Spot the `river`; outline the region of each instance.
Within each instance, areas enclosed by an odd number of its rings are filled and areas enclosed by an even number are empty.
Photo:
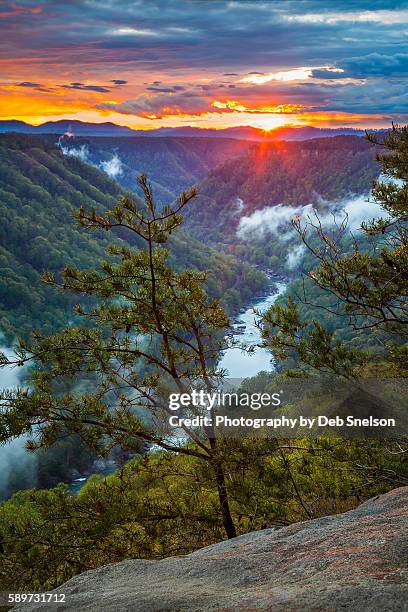
[[[225,351],[223,356],[219,362],[219,366],[227,370],[230,378],[244,378],[254,376],[259,372],[265,370],[273,370],[273,358],[270,351],[258,346],[254,353],[250,354],[243,352],[236,348],[232,348]],[[275,303],[276,299],[285,292],[287,284],[283,282],[276,282],[276,291],[264,297],[253,300],[250,306],[242,313],[237,316],[234,322],[234,327],[239,326],[245,326],[241,333],[233,336],[246,345],[256,345],[260,343],[261,339],[259,331],[255,325],[256,317],[254,311],[254,307],[261,313],[265,312],[271,305]],[[24,378],[24,368],[10,367],[0,368],[0,389],[5,388],[12,388],[18,386]],[[8,357],[12,357],[13,353],[10,349],[4,348],[0,348]]]
[[[219,363],[219,367],[223,368],[228,371],[227,376],[231,378],[245,378],[254,376],[261,371],[274,371],[273,358],[271,352],[262,347],[258,346],[253,353],[246,353],[237,348],[233,348],[227,349]],[[233,336],[246,345],[258,345],[261,341],[260,333],[255,324],[257,318],[254,312],[254,307],[261,313],[265,312],[274,304],[278,297],[285,292],[287,285],[283,282],[276,282],[276,292],[264,297],[254,300],[249,308],[235,319],[234,327],[241,326],[246,326],[239,335]]]
[[[225,351],[218,365],[227,370],[229,378],[245,378],[254,376],[261,371],[274,371],[274,362],[271,352],[261,347],[257,346],[256,350],[250,354],[243,352],[237,348],[231,348]],[[255,324],[256,318],[254,307],[261,313],[266,311],[286,289],[286,282],[276,282],[276,291],[265,297],[254,299],[249,307],[235,318],[234,327],[245,326],[241,333],[233,336],[245,345],[257,345],[261,342],[260,333]],[[0,388],[10,388],[18,386],[24,378],[23,368],[8,367],[0,369]],[[0,466],[4,470],[7,465],[11,467],[8,445],[0,447]],[[78,493],[89,477],[84,476],[74,480],[69,484],[69,488],[72,493]],[[22,457],[26,455],[24,447],[25,439],[19,438],[13,442],[18,445]],[[106,475],[114,471],[115,466],[109,466],[108,469],[98,471]],[[10,357],[14,354],[10,349],[0,349]]]

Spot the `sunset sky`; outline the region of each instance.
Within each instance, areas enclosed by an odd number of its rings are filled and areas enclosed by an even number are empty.
[[[408,123],[408,2],[372,0],[285,0],[281,1],[155,0],[72,0],[68,2],[19,0],[8,2],[0,1],[0,119],[17,119],[35,123],[66,118],[97,122],[108,121],[137,128],[149,129],[165,126],[223,127],[249,125],[266,129],[288,124],[324,126],[380,127],[389,125],[391,120]]]

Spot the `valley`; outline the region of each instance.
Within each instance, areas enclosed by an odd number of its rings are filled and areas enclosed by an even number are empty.
[[[143,173],[148,176],[158,201],[164,204],[178,197],[179,193],[198,183],[206,177],[208,173],[222,163],[246,153],[253,144],[245,140],[196,137],[109,137],[90,137],[74,136],[70,138],[60,136],[59,145],[64,155],[75,157],[102,170],[126,189],[141,195],[136,182],[136,177]],[[42,137],[51,143],[56,141],[56,135]]]
[[[119,612],[219,612],[253,610],[276,612],[407,612],[408,447],[408,0],[298,0],[79,0],[71,1],[0,0],[0,610],[95,610]]]
[[[18,335],[25,337],[33,326],[43,331],[54,331],[69,321],[76,320],[71,311],[75,303],[71,297],[42,282],[42,275],[46,270],[58,274],[66,266],[90,267],[105,257],[105,251],[108,241],[104,231],[90,233],[80,229],[75,217],[81,205],[102,212],[113,207],[123,188],[104,172],[74,156],[64,156],[55,143],[56,137],[42,139],[38,136],[5,134],[0,136],[0,209],[3,221],[0,230],[0,258],[4,272],[0,280],[0,330],[9,341]],[[253,291],[258,291],[267,285],[265,276],[244,262],[240,262],[232,255],[205,244],[183,232],[173,237],[170,246],[172,263],[177,267],[188,261],[200,270],[209,270],[210,293],[215,297],[223,297],[231,310],[242,307]],[[115,236],[118,244],[134,239],[122,232]]]
[[[213,169],[199,185],[200,201],[191,209],[186,223],[194,235],[203,236],[208,232],[213,239],[232,244],[236,243],[236,233],[242,221],[256,212],[281,205],[296,208],[311,205],[320,210],[355,195],[368,194],[374,180],[379,174],[379,168],[375,158],[376,148],[364,139],[354,136],[338,136],[334,137],[297,142],[260,143],[254,146],[246,153],[235,159],[231,159]]]
[[[78,229],[74,216],[81,204],[103,210],[111,206],[124,188],[130,193],[135,187],[135,177],[140,172],[147,172],[159,202],[171,202],[181,190],[197,183],[199,196],[187,211],[185,233],[174,238],[171,250],[174,263],[188,260],[200,269],[210,270],[209,285],[212,295],[221,297],[231,312],[237,311],[268,284],[262,269],[269,269],[287,276],[293,272],[286,265],[292,246],[276,240],[273,215],[269,224],[266,212],[288,207],[286,227],[290,227],[290,211],[308,205],[325,210],[332,202],[340,202],[348,195],[366,193],[378,172],[372,147],[362,139],[355,136],[343,136],[299,142],[261,144],[218,138],[113,138],[104,137],[65,139],[57,146],[57,135],[37,136],[21,134],[5,134],[0,137],[0,205],[3,216],[0,257],[8,274],[0,279],[0,331],[9,338],[26,334],[33,323],[41,329],[54,330],[71,316],[72,300],[41,282],[41,275],[46,269],[56,273],[66,265],[88,266],[102,256],[107,242],[103,232],[90,234]],[[120,170],[111,178],[107,164],[117,155]],[[244,229],[253,226],[257,214],[261,225],[257,237]],[[126,240],[122,231],[117,240]]]
[[[0,206],[4,220],[1,230],[1,255],[6,273],[0,281],[0,331],[9,347],[17,336],[27,337],[33,325],[43,333],[56,331],[66,324],[75,325],[77,320],[72,311],[76,299],[42,283],[41,276],[47,269],[58,275],[63,266],[92,267],[102,259],[108,242],[104,231],[89,233],[79,229],[74,217],[79,206],[93,207],[99,214],[112,207],[116,199],[126,193],[141,204],[134,177],[143,172],[148,174],[160,205],[174,201],[180,191],[197,183],[199,196],[187,211],[185,229],[173,236],[169,245],[171,263],[177,270],[186,264],[209,272],[207,286],[210,296],[220,299],[232,317],[232,335],[246,346],[256,346],[251,355],[233,347],[225,351],[218,364],[232,378],[247,378],[275,368],[271,351],[259,346],[261,338],[255,323],[254,307],[261,315],[295,283],[302,266],[302,257],[296,255],[295,237],[290,232],[290,219],[300,210],[310,211],[312,206],[325,213],[347,196],[366,193],[378,172],[370,145],[357,136],[346,136],[297,142],[261,143],[220,138],[164,137],[147,138],[84,136],[71,138],[48,135],[0,134]],[[73,480],[72,491],[79,490],[93,465],[94,458],[84,453],[77,462],[70,458],[71,471],[59,475],[66,480]],[[17,371],[4,369],[2,373],[2,386],[15,386]],[[115,238],[116,244],[140,246],[123,230]],[[70,450],[61,448],[56,454],[56,461],[62,460]],[[52,454],[42,460],[45,466],[54,461]],[[25,481],[16,479],[17,486],[24,487]]]

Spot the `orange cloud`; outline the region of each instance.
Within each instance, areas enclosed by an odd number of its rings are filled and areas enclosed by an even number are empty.
[[[264,106],[253,108],[248,107],[241,103],[235,100],[228,100],[224,101],[216,100],[211,103],[212,107],[222,110],[230,111],[243,112],[258,114],[288,114],[297,113],[310,108],[301,104],[281,104],[270,106]]]
[[[61,96],[52,95],[52,96],[37,94],[26,94],[10,89],[6,93],[0,94],[0,119],[17,119],[37,123],[37,117],[43,117],[59,115],[63,113],[69,113],[73,115],[82,110],[89,108],[89,104],[85,101],[68,99]]]

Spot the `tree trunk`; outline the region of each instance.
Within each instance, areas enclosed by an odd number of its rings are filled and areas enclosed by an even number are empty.
[[[223,523],[223,524],[228,540],[237,536],[236,530],[231,514],[229,505],[228,494],[225,481],[225,478],[222,466],[218,461],[214,466],[215,470],[218,493]]]

